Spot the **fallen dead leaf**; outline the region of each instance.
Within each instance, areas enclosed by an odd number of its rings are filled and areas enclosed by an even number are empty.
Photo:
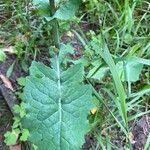
[[[16,145],[10,146],[10,150],[21,150],[21,144]]]
[[[14,47],[12,46],[8,46],[10,47],[5,47],[0,49],[1,50],[5,52],[7,52],[12,54],[16,53],[14,51]]]
[[[11,83],[7,77],[6,77],[2,74],[0,74],[0,79],[2,80],[6,87],[13,91],[14,91],[14,90]]]
[[[131,143],[131,144],[135,144],[137,142],[135,141],[134,140],[134,136],[131,131],[130,133],[129,131],[129,139]]]

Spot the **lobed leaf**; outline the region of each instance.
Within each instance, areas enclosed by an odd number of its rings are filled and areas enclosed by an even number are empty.
[[[75,65],[65,71],[62,71],[59,64],[58,57],[55,57],[55,64],[52,69],[40,63],[33,62],[30,69],[30,76],[27,77],[26,81],[26,85],[24,91],[24,100],[27,116],[22,120],[23,127],[29,130],[30,134],[29,140],[34,144],[38,146],[39,150],[79,150],[84,142],[84,136],[89,130],[89,124],[87,118],[88,113],[92,107],[91,98],[92,100],[91,91],[91,86],[82,84],[84,72],[82,64]]]

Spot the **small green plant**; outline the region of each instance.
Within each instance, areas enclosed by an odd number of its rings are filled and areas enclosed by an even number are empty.
[[[14,113],[17,115],[13,118],[14,122],[12,126],[12,130],[11,132],[9,131],[3,136],[5,136],[5,140],[4,142],[8,145],[14,145],[19,141],[27,141],[28,137],[29,137],[29,133],[28,129],[25,129],[21,128],[21,120],[26,114],[25,115],[25,110],[23,104],[20,104],[20,107],[19,105],[15,105],[13,109],[14,109]]]
[[[5,61],[6,57],[6,55],[0,48],[0,62],[3,61],[1,62]]]

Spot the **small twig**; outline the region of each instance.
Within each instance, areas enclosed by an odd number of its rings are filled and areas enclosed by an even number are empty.
[[[14,92],[9,89],[0,81],[0,93],[3,97],[7,104],[13,115],[15,115],[13,111],[13,106],[16,104],[18,104],[18,101],[14,93]]]

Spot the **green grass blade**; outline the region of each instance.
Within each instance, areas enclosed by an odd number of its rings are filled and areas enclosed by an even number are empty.
[[[91,83],[87,80],[88,83],[91,84],[92,89],[93,93],[102,104],[103,102],[103,104],[108,111],[117,123],[118,125],[127,137],[128,137],[128,133],[126,129],[122,124],[112,112],[112,110],[111,112],[107,105],[103,100],[102,96],[95,90]]]
[[[128,127],[127,111],[126,100],[126,94],[123,86],[122,83],[118,74],[118,72],[113,59],[110,53],[106,43],[103,38],[102,42],[103,42],[102,44],[103,46],[101,50],[100,49],[100,54],[101,56],[107,64],[109,67],[113,77],[114,82],[116,89],[118,95],[120,100],[120,104],[121,110],[122,118],[126,127]]]
[[[149,133],[146,144],[145,145],[144,150],[149,150],[150,144],[150,133]]]

